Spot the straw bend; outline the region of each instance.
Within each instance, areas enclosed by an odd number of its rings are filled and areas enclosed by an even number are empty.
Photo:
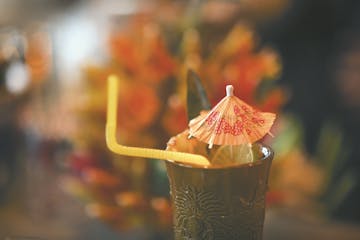
[[[115,153],[128,156],[139,157],[164,160],[181,162],[184,163],[197,164],[207,166],[210,164],[207,158],[201,155],[179,152],[168,151],[156,149],[124,146],[118,143],[116,137],[117,122],[116,120],[117,116],[117,112],[118,78],[112,74],[108,79],[108,96],[107,113],[106,136],[106,142],[109,149]]]

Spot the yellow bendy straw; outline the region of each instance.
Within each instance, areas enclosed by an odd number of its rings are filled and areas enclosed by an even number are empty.
[[[207,166],[211,163],[203,156],[195,154],[185,153],[146,148],[134,147],[125,146],[118,143],[116,139],[117,117],[118,86],[118,77],[114,75],[110,75],[108,78],[108,91],[107,112],[106,135],[106,142],[109,149],[115,153],[122,155],[137,157],[166,160],[200,165]]]

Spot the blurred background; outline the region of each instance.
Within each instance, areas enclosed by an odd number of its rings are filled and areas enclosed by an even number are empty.
[[[276,151],[270,176],[264,239],[360,239],[360,142],[358,138],[360,129],[360,2],[353,0],[195,0],[188,1],[164,0],[84,1],[80,0],[0,0],[0,239],[172,239],[172,220],[165,167],[160,162],[115,156],[106,149],[104,136],[106,109],[106,79],[109,74],[116,74],[121,78],[119,104],[119,142],[133,146],[165,148],[168,139],[186,129],[186,72],[190,67],[199,74],[212,104],[222,98],[224,86],[230,83],[235,86],[237,96],[260,109],[277,113],[278,118],[272,131],[275,137],[262,139]]]

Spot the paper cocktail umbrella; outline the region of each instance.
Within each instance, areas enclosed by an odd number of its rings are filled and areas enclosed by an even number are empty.
[[[202,113],[197,117],[191,120],[189,124],[190,129],[189,133],[190,137],[194,136],[200,141],[208,143],[210,148],[212,148],[213,144],[220,145],[235,145],[250,144],[264,137],[269,131],[275,119],[276,115],[272,113],[262,112],[258,111],[235,96],[234,97],[233,90],[234,90],[232,85],[228,85],[226,88],[226,95],[213,109],[206,113]]]
[[[183,163],[187,163],[200,165],[207,166],[211,163],[204,157],[200,155],[187,153],[167,151],[164,150],[145,148],[124,146],[117,143],[116,136],[117,123],[116,119],[117,115],[118,88],[118,80],[116,76],[112,75],[108,79],[108,93],[107,112],[106,135],[106,140],[108,148],[115,153],[122,155],[137,157],[175,161]]]

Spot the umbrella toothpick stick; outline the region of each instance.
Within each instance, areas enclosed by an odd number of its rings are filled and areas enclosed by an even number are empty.
[[[118,91],[118,79],[116,75],[112,75],[108,77],[108,91],[107,112],[106,135],[106,142],[109,149],[115,153],[128,156],[155,159],[174,161],[185,163],[196,164],[206,166],[210,164],[207,158],[203,156],[195,154],[168,151],[156,149],[136,147],[131,147],[122,145],[118,143],[116,138],[117,122],[117,113]]]
[[[252,143],[248,143],[248,147],[250,151],[249,150],[251,157],[251,162],[254,162],[254,156],[252,148]]]

